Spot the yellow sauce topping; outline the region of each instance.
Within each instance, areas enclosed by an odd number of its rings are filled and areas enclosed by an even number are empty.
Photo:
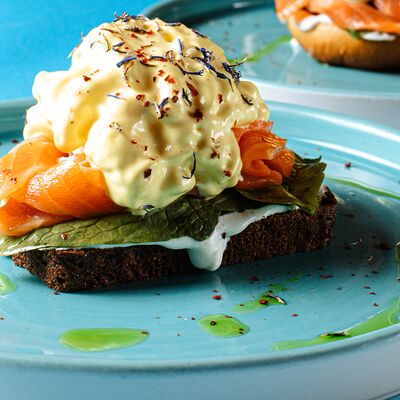
[[[206,37],[182,24],[168,24],[158,19],[150,20],[144,17],[131,17],[124,14],[110,23],[103,24],[91,31],[73,52],[71,68],[67,71],[42,72],[37,75],[33,89],[37,104],[28,110],[24,134],[25,138],[41,134],[52,138],[59,149],[65,152],[84,151],[92,165],[100,169],[104,174],[109,194],[115,203],[140,213],[147,208],[165,206],[196,187],[201,196],[208,197],[215,196],[226,188],[235,186],[239,179],[242,166],[239,147],[232,131],[233,126],[243,126],[259,119],[266,120],[270,113],[253,83],[239,80],[234,68],[230,67],[222,49]]]

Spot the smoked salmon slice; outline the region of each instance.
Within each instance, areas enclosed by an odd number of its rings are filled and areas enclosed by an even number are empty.
[[[334,24],[343,29],[362,31],[375,31],[393,34],[400,34],[400,0],[375,0],[376,8],[368,4],[361,2],[355,2],[344,0],[275,0],[276,9],[280,19],[286,21],[290,15],[302,9],[306,9],[312,13],[317,14],[324,13],[331,19]]]
[[[343,29],[366,31],[376,31],[395,34],[400,34],[400,22],[397,21],[381,12],[368,4],[359,2],[350,2],[343,0],[312,0],[310,7],[310,11],[313,12],[325,13],[332,20],[334,24]]]
[[[381,13],[390,17],[398,21],[400,21],[400,0],[374,0],[374,5]]]
[[[56,163],[59,157],[65,156],[65,154],[59,151],[50,140],[43,136],[39,136],[25,140],[14,147],[10,152],[0,159],[0,195],[1,199],[6,199],[12,194],[25,187],[28,180],[36,174],[45,170]]]
[[[23,203],[21,203],[11,198],[4,206],[0,207],[0,234],[8,236],[20,236],[26,233],[41,227],[52,226],[66,221],[73,218],[66,216],[56,216],[41,212]]]
[[[60,159],[59,163],[43,172],[34,176],[28,183],[24,202],[29,205],[39,210],[50,214],[61,215],[68,215],[82,219],[100,215],[111,214],[122,210],[122,208],[116,205],[108,196],[106,190],[106,186],[102,172],[99,170],[81,165],[78,156],[73,156]]]
[[[243,180],[239,181],[236,187],[239,189],[250,190],[259,188],[274,184],[282,184],[283,177],[289,177],[294,165],[294,153],[286,148],[286,140],[279,137],[271,132],[272,122],[257,121],[244,128],[233,127],[233,131],[238,142],[240,148],[242,163],[242,173]]]
[[[124,211],[110,199],[107,192],[105,180],[101,171],[90,166],[84,154],[68,155],[59,151],[51,141],[42,135],[25,140],[0,159],[0,234],[12,236],[19,236],[38,228],[46,226],[51,226],[69,220],[80,218],[87,218]]]

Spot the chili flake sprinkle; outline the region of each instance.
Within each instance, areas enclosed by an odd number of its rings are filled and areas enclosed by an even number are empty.
[[[224,170],[224,175],[228,177],[231,177],[232,176],[232,172],[229,170]]]
[[[88,81],[91,80],[91,78],[85,75],[83,75],[83,78],[86,83]]]
[[[146,169],[144,172],[144,177],[145,179],[149,177],[150,177],[151,173],[152,173],[152,169],[148,168],[150,169]]]
[[[222,298],[222,296],[220,295],[214,295],[212,298],[216,300],[221,300]]]
[[[223,101],[223,95],[222,94],[218,94],[218,101],[220,105]]]
[[[174,78],[169,75],[164,79],[164,80],[169,83],[171,84],[175,84],[176,82]]]
[[[145,98],[145,94],[137,94],[136,98],[137,100],[141,100]]]
[[[195,86],[189,82],[187,81],[186,80],[186,84],[190,91],[192,96],[194,97],[198,95],[198,92]]]

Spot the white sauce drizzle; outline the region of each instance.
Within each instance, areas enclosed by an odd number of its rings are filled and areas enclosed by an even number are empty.
[[[392,35],[387,33],[375,31],[370,31],[372,32],[360,32],[360,36],[365,40],[372,41],[393,41],[396,39],[396,35]]]
[[[320,14],[316,15],[311,15],[301,20],[297,25],[298,29],[303,32],[308,32],[316,28],[318,24],[323,23],[329,24],[333,24],[332,20],[325,14]],[[362,39],[370,41],[392,41],[396,39],[396,35],[392,35],[387,33],[376,31],[372,31],[368,32],[359,32]]]
[[[319,14],[317,15],[312,15],[305,18],[298,22],[298,29],[304,32],[308,32],[314,29],[315,29],[318,24],[323,23],[332,24],[332,22],[330,18],[325,14]]]

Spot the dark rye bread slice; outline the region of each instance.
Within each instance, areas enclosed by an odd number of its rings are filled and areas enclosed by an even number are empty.
[[[104,249],[36,250],[17,254],[12,257],[15,264],[25,268],[40,279],[51,288],[60,291],[72,291],[108,287],[125,282],[151,280],[167,275],[198,271],[190,262],[186,250],[170,250],[160,246],[142,246],[135,246]],[[298,210],[281,214],[274,215],[252,224],[241,233],[231,238],[223,257],[223,265],[242,263],[279,255],[292,254],[296,252],[309,251],[328,245],[332,238],[332,228],[336,218],[336,199],[327,187],[323,187],[320,194],[318,211],[314,215],[310,215]]]

